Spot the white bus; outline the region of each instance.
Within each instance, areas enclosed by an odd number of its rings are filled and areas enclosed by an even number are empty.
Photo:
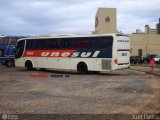
[[[102,35],[91,35],[79,36],[75,35],[69,36],[56,36],[46,37],[24,38],[17,41],[15,57],[15,66],[18,67],[25,67],[29,70],[35,69],[36,68],[47,69],[51,69],[72,70],[76,70],[81,73],[86,73],[89,71],[101,72],[102,71],[112,71],[114,70],[128,68],[130,65],[130,44],[129,37],[124,35],[116,34],[106,34]]]

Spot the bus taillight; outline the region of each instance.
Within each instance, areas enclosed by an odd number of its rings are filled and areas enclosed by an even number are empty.
[[[118,58],[115,58],[114,61],[115,64],[119,63],[118,62]]]

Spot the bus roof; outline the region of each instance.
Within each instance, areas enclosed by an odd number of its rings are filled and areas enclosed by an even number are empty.
[[[55,35],[47,36],[37,36],[25,38],[20,39],[17,41],[24,40],[28,40],[33,39],[31,40],[36,39],[45,39],[58,38],[71,38],[84,37],[92,37],[105,36],[124,36],[129,37],[127,35],[121,34],[109,33],[111,34],[98,34],[84,35],[80,35],[66,34]]]

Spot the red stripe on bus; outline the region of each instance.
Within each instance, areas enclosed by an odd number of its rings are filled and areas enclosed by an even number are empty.
[[[75,51],[76,53],[76,50],[25,50],[23,57],[67,57],[71,56]]]

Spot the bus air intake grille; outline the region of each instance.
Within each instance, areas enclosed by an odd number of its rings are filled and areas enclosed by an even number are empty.
[[[106,70],[110,70],[111,68],[111,60],[102,60],[102,69]]]

